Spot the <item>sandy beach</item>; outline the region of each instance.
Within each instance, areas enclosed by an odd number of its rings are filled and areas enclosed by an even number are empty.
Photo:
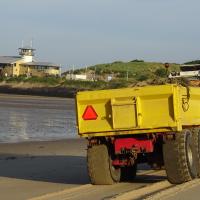
[[[155,170],[145,169],[146,166],[139,166],[138,176],[136,178],[133,182],[123,182],[112,185],[95,186],[90,184],[87,172],[86,153],[87,141],[83,139],[68,139],[64,140],[37,142],[5,143],[0,144],[0,199],[5,200],[72,200],[82,200],[95,199],[99,200],[106,199],[117,199],[121,200],[134,199],[159,199],[160,196],[166,199],[170,198],[173,194],[174,199],[179,199],[180,195],[188,188],[194,185],[192,182],[186,183],[186,186],[173,186],[166,180],[166,176],[164,170]],[[198,184],[197,187],[192,190],[187,190],[185,195],[188,196],[190,192],[196,189],[196,190],[192,197],[198,197]],[[174,195],[178,190],[179,192],[175,197]],[[157,192],[159,196],[156,198]],[[167,188],[170,188],[169,193]]]
[[[34,142],[10,143],[4,143],[0,144],[0,189],[1,199],[6,200],[24,200],[38,197],[49,194],[56,194],[55,198],[48,197],[43,199],[72,199],[76,200],[99,199],[110,198],[119,194],[147,186],[157,182],[165,180],[166,177],[163,171],[158,171],[146,170],[147,174],[139,175],[134,182],[127,182],[116,184],[109,186],[95,186],[91,185],[88,177],[87,170],[86,155],[87,141],[83,139],[68,139],[63,140],[44,142]],[[62,198],[57,196],[62,191],[64,191]]]
[[[0,94],[0,108],[1,112],[0,119],[0,124],[1,128],[0,135],[0,195],[0,199],[5,200],[59,200],[63,199],[78,200],[84,200],[93,199],[98,200],[114,198],[119,195],[133,190],[135,195],[137,190],[144,189],[139,193],[144,194],[147,188],[157,182],[160,187],[162,181],[166,181],[166,176],[164,171],[158,171],[152,170],[146,165],[139,166],[138,177],[132,182],[123,182],[113,185],[97,186],[91,185],[87,172],[86,152],[87,142],[85,139],[79,139],[76,130],[74,103],[72,99],[54,98],[11,95],[6,95]],[[156,186],[153,186],[156,191],[160,188]],[[131,193],[130,197],[133,197]]]

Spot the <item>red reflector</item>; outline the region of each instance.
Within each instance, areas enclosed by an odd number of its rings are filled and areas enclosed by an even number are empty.
[[[90,105],[89,104],[86,108],[82,117],[84,120],[96,120],[98,116],[96,112],[92,106]]]

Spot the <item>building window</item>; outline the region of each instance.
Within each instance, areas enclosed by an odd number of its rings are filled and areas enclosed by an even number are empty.
[[[36,69],[39,71],[44,71],[44,66],[35,66],[35,70]]]

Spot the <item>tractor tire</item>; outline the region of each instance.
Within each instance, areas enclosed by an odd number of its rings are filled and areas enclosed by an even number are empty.
[[[166,172],[167,174],[168,181],[173,184],[180,184],[191,180],[197,176],[197,172],[195,164],[195,154],[192,135],[190,130],[183,130],[182,132],[178,133],[175,134],[175,139],[173,140],[167,140],[163,145],[163,154]]]
[[[200,128],[194,128],[192,131],[194,146],[195,154],[196,162],[197,176],[200,177]]]
[[[88,173],[92,184],[97,185],[110,185],[120,181],[121,173],[121,172],[120,168],[116,168],[112,165],[112,161],[111,156],[109,150],[107,146],[103,144],[95,146],[88,148],[87,153]]]
[[[125,182],[133,181],[135,179],[137,170],[137,164],[132,165],[134,166],[126,167],[122,167],[121,170],[121,180]]]

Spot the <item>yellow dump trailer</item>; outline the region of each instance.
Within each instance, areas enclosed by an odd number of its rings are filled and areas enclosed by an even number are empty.
[[[182,183],[200,176],[200,135],[199,131],[200,121],[200,88],[190,87],[185,87],[174,84],[167,85],[136,87],[123,89],[103,90],[97,91],[79,92],[76,97],[78,133],[81,137],[85,137],[89,140],[88,151],[88,170],[92,184],[111,184],[118,181],[133,178],[136,174],[137,163],[146,162],[153,166],[160,166],[165,165],[166,170],[169,181],[173,183]]]

